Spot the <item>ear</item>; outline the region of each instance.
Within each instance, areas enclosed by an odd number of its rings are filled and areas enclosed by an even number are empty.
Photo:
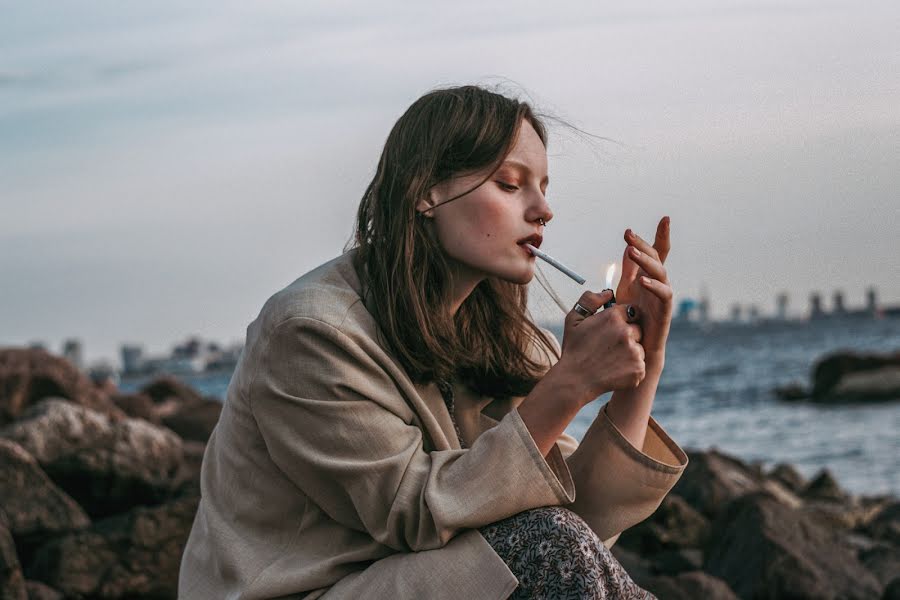
[[[432,210],[440,201],[439,195],[433,186],[427,193],[425,197],[418,200],[415,207],[420,216],[427,218],[434,218],[434,212]]]

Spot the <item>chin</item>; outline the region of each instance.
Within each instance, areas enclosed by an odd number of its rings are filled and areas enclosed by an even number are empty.
[[[531,282],[534,276],[534,272],[533,268],[529,268],[523,271],[521,270],[513,272],[508,272],[501,274],[496,274],[495,277],[508,282],[520,285],[525,285]]]

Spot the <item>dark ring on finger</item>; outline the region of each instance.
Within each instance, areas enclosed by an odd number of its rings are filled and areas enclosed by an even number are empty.
[[[628,305],[626,309],[626,313],[627,315],[630,319],[634,319],[636,315],[636,311],[634,307],[632,305]]]
[[[591,316],[595,313],[582,306],[580,303],[576,302],[575,306],[572,308],[575,312],[585,317]]]

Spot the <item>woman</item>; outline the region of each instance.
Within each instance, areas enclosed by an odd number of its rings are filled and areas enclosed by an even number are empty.
[[[616,306],[593,314],[612,294],[586,292],[566,318],[562,348],[550,333],[535,327],[526,310],[526,285],[534,275],[534,256],[520,244],[526,240],[536,244],[553,215],[545,197],[548,182],[544,127],[528,105],[474,86],[433,91],[416,101],[394,126],[359,209],[355,244],[341,256],[309,272],[270,298],[247,331],[246,346],[231,382],[220,420],[208,444],[202,467],[202,499],[182,561],[179,590],[181,598],[407,598],[650,597],[630,580],[608,550],[622,531],[651,515],[682,473],[688,458],[649,415],[663,363],[673,295],[662,264],[668,251],[668,220],[662,220],[654,247],[628,231],[626,256]],[[583,405],[612,389],[614,393],[579,444],[563,431]]]

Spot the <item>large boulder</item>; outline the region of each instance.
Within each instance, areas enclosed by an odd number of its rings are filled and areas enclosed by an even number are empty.
[[[183,405],[198,403],[203,400],[203,396],[194,389],[182,381],[172,376],[161,376],[140,389],[139,393],[146,395],[157,405],[157,410],[161,412],[161,416],[166,416],[175,412]]]
[[[96,522],[90,529],[51,541],[39,549],[27,570],[28,576],[46,583],[63,593],[66,597],[106,599],[147,598],[175,598],[181,557],[191,528],[198,503],[198,498],[184,498],[151,508],[139,507],[127,513]]]
[[[47,397],[59,397],[119,419],[125,415],[83,374],[69,361],[40,349],[7,348],[0,350],[0,426],[13,421],[31,405]]]
[[[222,410],[222,402],[208,398],[184,404],[173,414],[163,417],[162,422],[165,426],[174,431],[185,440],[189,440],[206,443],[217,423]]]
[[[710,523],[705,517],[695,510],[682,498],[671,492],[663,500],[655,512],[646,520],[626,530],[618,540],[617,545],[634,551],[643,556],[649,556],[665,550],[681,548],[699,548],[704,546],[708,537]]]
[[[707,573],[698,570],[679,574],[675,576],[662,576],[651,579],[644,587],[662,600],[738,600],[738,596],[733,592],[726,582]]]
[[[87,527],[90,522],[83,510],[67,495],[54,484],[41,469],[34,457],[16,443],[0,438],[0,507],[6,515],[9,530],[20,545],[28,549],[50,537]]]
[[[742,598],[785,598],[827,600],[877,598],[883,587],[849,549],[838,534],[812,520],[800,511],[787,507],[763,491],[743,496],[727,505],[713,524],[704,570],[726,581],[734,592]]]
[[[157,412],[155,404],[151,398],[145,394],[115,394],[111,396],[111,401],[129,417],[142,419],[156,425],[161,424],[161,420]]]
[[[8,524],[4,513],[0,509],[0,600],[27,600],[27,593],[24,578],[13,538],[8,528]]]
[[[900,501],[894,501],[880,508],[870,520],[862,525],[864,531],[873,537],[893,544],[900,547]]]
[[[98,412],[57,399],[48,399],[31,406],[17,422],[0,430],[0,437],[17,442],[34,456],[53,480],[84,507],[95,518],[120,512],[139,504],[154,504],[165,500],[174,489],[176,475],[183,462],[182,441],[167,429],[136,419],[113,420]]]
[[[696,450],[689,452],[691,459],[679,480],[673,488],[671,493],[681,496],[691,506],[707,517],[715,518],[725,504],[745,494],[760,490],[764,480],[755,470],[736,458],[714,449],[708,451]]]
[[[835,402],[900,399],[900,352],[886,354],[838,352],[823,357],[814,365],[812,377],[813,381],[812,399],[819,402]]]

